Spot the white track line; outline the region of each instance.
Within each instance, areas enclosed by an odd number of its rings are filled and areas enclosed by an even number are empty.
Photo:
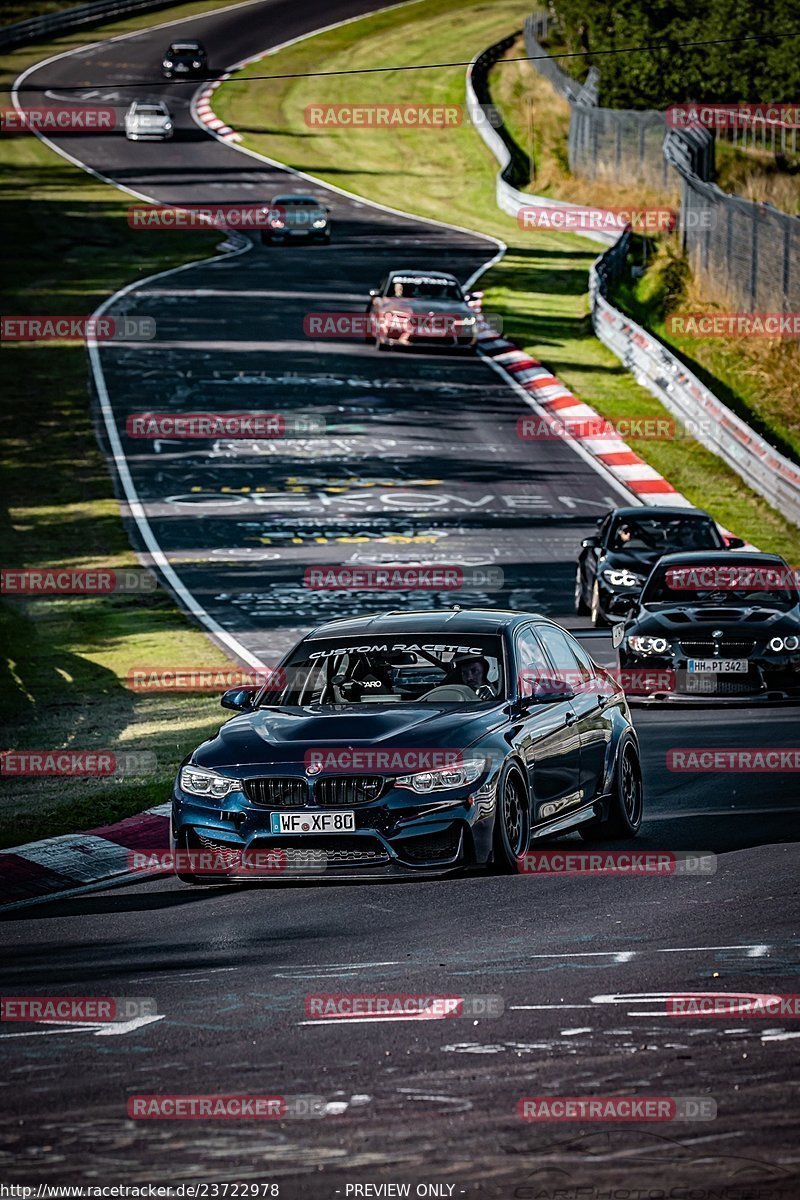
[[[88,337],[87,346],[110,448],[132,517],[153,560],[185,609],[219,641],[250,666],[261,668],[265,664],[237,638],[222,627],[194,597],[180,579],[161,548],[147,518],[129,469],[114,419],[96,340]],[[252,150],[233,144],[208,127],[197,114],[196,105],[200,94],[210,86],[205,82],[191,100],[190,112],[195,123],[216,139],[238,152],[343,196],[382,211],[436,227],[450,229],[494,243],[498,251],[472,274],[464,286],[469,290],[481,275],[502,258],[506,250],[505,243],[491,235],[391,207],[362,197]],[[263,2],[259,0],[242,0],[238,3],[204,13],[176,19],[67,50],[30,66],[15,80],[10,93],[16,112],[23,113],[18,91],[31,74],[52,63],[110,43],[148,35],[157,30]],[[101,181],[148,203],[159,203],[155,198],[119,183],[84,163],[39,132],[34,131],[39,140],[60,156]],[[390,10],[385,7],[337,22],[285,42],[230,68],[216,83],[250,62],[270,56],[283,49],[321,34]],[[91,317],[98,318],[126,295],[155,281],[219,258],[199,260],[134,281],[116,292],[96,309]],[[631,495],[608,471],[577,444],[570,441],[573,450],[624,497],[629,500]],[[253,249],[251,244],[229,252],[227,257],[233,257]],[[422,2],[418,0],[406,0],[393,8],[400,8]],[[530,405],[529,394],[512,383]]]

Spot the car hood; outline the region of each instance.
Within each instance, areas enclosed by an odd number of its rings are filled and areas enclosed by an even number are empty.
[[[647,577],[652,568],[662,555],[663,551],[642,549],[630,552],[626,551],[607,551],[602,555],[601,568],[626,569]]]
[[[787,613],[754,605],[715,607],[699,605],[674,607],[659,611],[643,606],[631,626],[626,629],[626,633],[660,635],[675,639],[700,635],[709,636],[712,630],[722,630],[722,636],[751,636],[755,638],[789,632],[800,634],[800,614],[796,608]]]
[[[362,706],[346,706],[336,711],[310,706],[285,709],[263,709],[236,717],[224,725],[215,736],[202,744],[192,756],[192,763],[207,767],[262,768],[271,764],[301,764],[309,751],[342,748],[369,749],[464,749],[502,720],[502,704],[476,706],[480,709],[474,716],[465,710],[425,703],[412,705],[373,706],[366,713]]]

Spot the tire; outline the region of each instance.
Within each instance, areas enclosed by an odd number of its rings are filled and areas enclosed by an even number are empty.
[[[638,752],[633,741],[629,739],[621,747],[615,770],[608,815],[605,820],[581,828],[580,833],[583,840],[591,842],[609,839],[631,839],[637,836],[641,826],[643,806],[643,789],[641,767]]]
[[[591,597],[590,614],[591,625],[595,628],[600,628],[605,627],[608,623],[603,614],[600,605],[599,592],[599,588],[596,578],[592,587]]]
[[[380,352],[387,352],[391,350],[390,344],[382,341],[376,337],[375,342],[376,349]]]
[[[574,610],[577,615],[587,615],[589,610],[583,595],[583,588],[582,573],[579,563],[576,570],[576,577],[574,597]]]
[[[494,848],[493,860],[495,869],[501,873],[517,873],[519,858],[527,852],[530,835],[530,811],[527,790],[518,769],[511,767],[503,774],[498,787],[493,844]]]

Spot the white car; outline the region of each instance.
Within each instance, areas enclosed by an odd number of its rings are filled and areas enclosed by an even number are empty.
[[[174,130],[172,117],[169,109],[164,102],[135,100],[130,106],[125,116],[125,133],[128,140],[166,140],[172,138]]]

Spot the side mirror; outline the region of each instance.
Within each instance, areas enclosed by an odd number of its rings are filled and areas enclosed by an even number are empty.
[[[373,298],[378,296],[378,291],[375,289],[370,289],[369,292],[369,296]]]
[[[740,549],[744,547],[746,543],[745,543],[744,539],[731,535],[725,535],[725,541],[728,549]]]
[[[552,677],[542,677],[534,685],[531,699],[537,703],[546,703],[571,700],[575,697],[575,692],[569,683],[565,680]]]
[[[600,543],[599,537],[596,535],[592,535],[592,536],[582,539],[581,543],[581,547],[586,549],[597,548]]]
[[[569,700],[574,698],[575,693],[567,679],[546,676],[523,669],[520,673],[520,693],[517,704],[520,709],[524,709],[533,704]]]
[[[238,687],[225,691],[220,698],[220,704],[224,708],[236,711],[245,712],[253,711],[253,706],[252,701],[260,688],[250,687],[244,688]]]
[[[638,607],[638,598],[630,593],[620,595],[613,597],[609,604],[609,611],[614,615],[620,616],[624,618],[633,614]]]

